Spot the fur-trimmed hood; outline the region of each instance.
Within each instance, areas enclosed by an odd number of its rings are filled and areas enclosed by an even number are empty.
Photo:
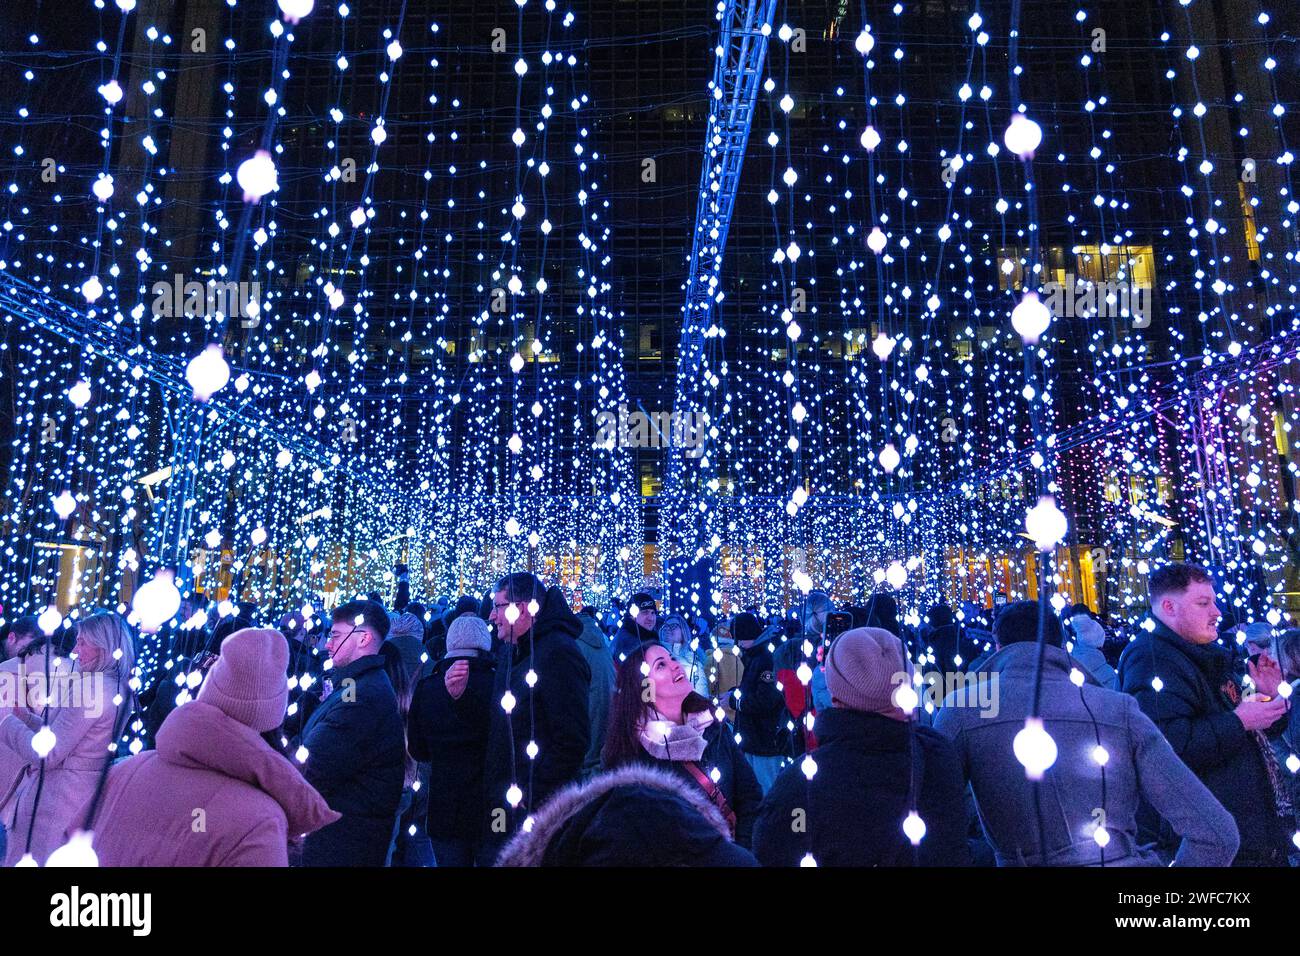
[[[749,852],[732,843],[726,821],[700,788],[677,774],[646,765],[633,764],[599,775],[585,784],[573,784],[558,792],[539,809],[528,832],[518,832],[504,848],[497,861],[497,866],[757,866]]]

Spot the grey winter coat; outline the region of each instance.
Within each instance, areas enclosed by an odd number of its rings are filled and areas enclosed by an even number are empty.
[[[954,739],[986,833],[999,865],[1110,866],[1160,866],[1160,858],[1138,844],[1136,814],[1144,797],[1182,837],[1174,864],[1186,866],[1226,866],[1233,860],[1240,839],[1232,817],[1181,760],[1132,696],[1087,684],[1077,688],[1070,680],[1071,660],[1063,650],[1048,646],[1044,650],[1040,714],[1057,747],[1057,758],[1039,783],[1043,842],[1041,846],[1032,785],[1013,752],[1013,739],[1024,727],[1033,697],[1037,644],[1015,642],[990,656],[980,676],[996,680],[996,711],[960,705],[955,693],[946,699],[935,720],[934,728]],[[1104,825],[1110,840],[1103,849],[1093,837],[1098,824]],[[1095,758],[1099,743],[1107,751],[1104,765]]]
[[[588,707],[590,730],[590,742],[582,765],[581,780],[589,779],[599,772],[609,716],[609,711],[615,683],[615,673],[612,654],[609,643],[594,620],[585,614],[579,614],[582,630],[575,640],[591,671]]]

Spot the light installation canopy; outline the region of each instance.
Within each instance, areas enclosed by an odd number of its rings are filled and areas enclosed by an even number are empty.
[[[329,591],[318,542],[347,546],[344,588],[380,586],[387,551],[425,565],[429,590],[471,588],[530,560],[548,567],[563,553],[571,587],[618,584],[642,535],[627,450],[597,442],[596,411],[626,404],[620,331],[610,304],[609,216],[601,149],[588,130],[591,107],[573,14],[549,4],[501,5],[502,37],[484,32],[473,71],[447,63],[468,35],[448,39],[437,21],[397,4],[365,11],[302,4],[225,4],[189,4],[184,19],[164,4],[96,4],[89,35],[32,17],[22,63],[5,62],[25,103],[6,122],[13,188],[7,189],[3,254],[10,339],[19,351],[14,387],[23,420],[14,437],[9,519],[27,535],[8,557],[48,568],[24,604],[56,576],[42,557],[93,532],[99,536],[96,560],[207,560],[262,548],[296,569],[289,585]],[[65,65],[79,44],[94,48],[71,83]],[[329,505],[341,485],[360,510]]]
[[[3,214],[0,250],[14,419],[6,514],[17,535],[5,555],[15,605],[46,603],[84,536],[99,567],[172,559],[281,567],[283,592],[380,587],[389,561],[406,556],[436,590],[455,592],[530,563],[597,597],[625,591],[641,580],[641,500],[629,448],[600,439],[599,413],[636,405],[624,375],[625,337],[640,317],[622,314],[611,237],[623,228],[602,135],[602,94],[590,86],[584,44],[594,41],[582,5],[503,1],[440,21],[417,4],[195,2],[181,18],[166,3],[87,2],[87,19],[70,25],[30,11],[6,24]],[[1022,548],[1026,510],[1044,493],[1061,502],[1074,538],[1133,569],[1180,546],[1206,560],[1282,573],[1294,531],[1293,465],[1270,451],[1294,423],[1296,212],[1292,181],[1294,58],[1270,12],[1244,1],[1234,37],[1218,37],[1207,4],[1168,2],[1133,11],[1116,4],[1025,4],[1018,32],[1008,10],[877,4],[828,13],[813,5],[778,5],[712,327],[706,331],[699,407],[708,441],[666,503],[660,550],[687,559],[711,556],[764,599],[777,593],[757,567],[814,572],[847,560],[843,583],[941,589],[952,555]],[[712,62],[696,63],[702,97]]]

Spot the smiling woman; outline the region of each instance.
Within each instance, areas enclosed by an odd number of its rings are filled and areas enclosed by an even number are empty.
[[[698,785],[727,820],[737,843],[747,848],[762,795],[756,779],[720,710],[715,712],[707,699],[695,692],[684,668],[661,643],[648,643],[633,651],[618,667],[616,688],[602,760],[603,769],[610,770],[636,763],[655,764]]]

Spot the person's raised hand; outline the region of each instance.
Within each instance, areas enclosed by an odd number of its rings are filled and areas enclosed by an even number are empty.
[[[450,666],[444,675],[444,683],[448,693],[453,699],[459,699],[464,693],[468,683],[469,665],[467,661],[458,661]]]
[[[1256,731],[1263,730],[1271,726],[1287,712],[1287,701],[1275,697],[1266,701],[1252,696],[1245,699],[1235,708],[1234,712],[1247,730]]]
[[[1278,688],[1283,679],[1280,667],[1276,661],[1265,652],[1258,655],[1257,662],[1247,662],[1248,670],[1251,678],[1260,694],[1276,698]]]

